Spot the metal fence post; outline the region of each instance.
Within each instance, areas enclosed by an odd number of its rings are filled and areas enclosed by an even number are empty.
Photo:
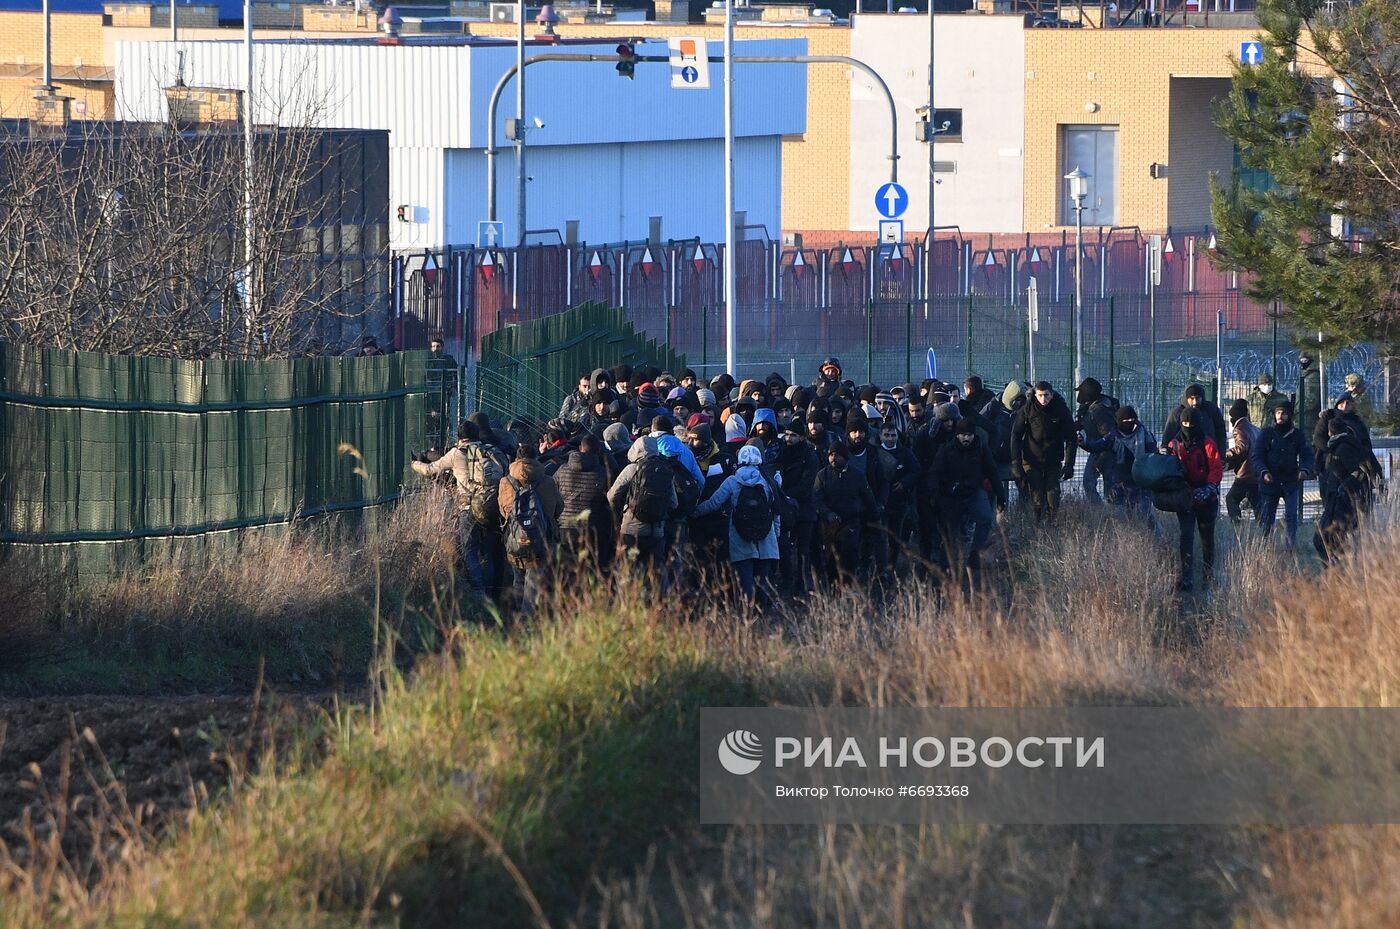
[[[1067,379],[1072,381],[1074,375],[1076,354],[1075,350],[1076,344],[1076,332],[1075,321],[1078,315],[1078,309],[1075,303],[1075,299],[1072,295],[1070,299],[1071,311],[1068,318],[1069,328],[1069,337],[1067,341],[1068,359],[1068,374]],[[1068,393],[1072,395],[1077,385],[1070,383]]]
[[[708,368],[708,306],[707,304],[702,307],[702,367]]]
[[[912,335],[913,321],[912,302],[906,302],[906,375],[905,382],[908,383],[912,380]]]
[[[1275,389],[1279,389],[1277,384],[1278,376],[1278,315],[1279,309],[1277,300],[1271,302],[1271,375],[1275,383]]]
[[[974,298],[969,295],[966,306],[965,339],[965,359],[964,378],[973,375],[973,352],[972,348],[973,326],[973,312]]]
[[[1110,295],[1108,308],[1109,314],[1109,338],[1108,351],[1110,387],[1115,397],[1118,393],[1115,361],[1116,333],[1116,310],[1115,297]]]
[[[867,383],[874,383],[873,372],[873,301],[867,301],[866,313],[867,321],[866,331],[867,363]]]

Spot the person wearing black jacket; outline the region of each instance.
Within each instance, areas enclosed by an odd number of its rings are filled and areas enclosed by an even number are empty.
[[[795,595],[806,595],[811,584],[813,541],[817,516],[813,503],[815,479],[823,465],[822,457],[810,443],[806,441],[796,424],[789,424],[782,436],[782,445],[777,461],[783,492],[796,503],[796,518],[783,521],[780,539],[780,553],[785,589]]]
[[[1104,394],[1100,382],[1091,377],[1083,380],[1077,389],[1076,395],[1078,403],[1076,427],[1080,434],[1080,446],[1087,449],[1086,444],[1111,436],[1116,429],[1115,414],[1118,403],[1115,399]],[[1098,488],[1101,460],[1101,454],[1089,453],[1086,458],[1081,481],[1086,501],[1097,503],[1102,501]]]
[[[1185,388],[1181,402],[1176,406],[1170,414],[1162,435],[1163,444],[1169,443],[1176,438],[1180,430],[1182,415],[1188,408],[1206,416],[1205,425],[1205,434],[1215,439],[1218,448],[1224,450],[1229,446],[1225,418],[1217,405],[1206,399],[1204,388],[1199,384],[1190,384]]]
[[[965,569],[975,571],[980,567],[980,552],[985,546],[996,518],[987,488],[996,494],[999,509],[1005,509],[1005,486],[998,478],[997,467],[990,451],[976,432],[976,426],[971,419],[958,421],[953,441],[944,443],[933,464],[933,482],[943,501],[944,528],[947,550],[960,571]],[[970,549],[964,545],[964,531],[970,522],[973,530]]]
[[[958,401],[959,408],[964,418],[970,418],[981,414],[984,408],[990,403],[997,400],[997,395],[984,386],[982,378],[972,374],[966,378],[963,385],[964,389],[964,397]]]
[[[881,513],[866,477],[849,466],[850,453],[846,443],[833,444],[827,455],[828,466],[819,471],[814,483],[813,503],[820,521],[827,549],[828,570],[846,578],[855,578],[862,564],[862,540],[867,524],[879,518]]]
[[[1293,425],[1294,408],[1292,402],[1286,401],[1273,409],[1274,423],[1260,431],[1250,453],[1252,469],[1258,480],[1260,493],[1260,507],[1258,517],[1261,535],[1267,537],[1272,531],[1280,498],[1285,502],[1286,545],[1290,551],[1294,548],[1301,518],[1303,483],[1311,477],[1316,467],[1314,453],[1302,431]]]
[[[1344,552],[1348,538],[1358,526],[1360,517],[1370,506],[1370,481],[1367,472],[1368,453],[1344,422],[1334,416],[1328,423],[1329,436],[1323,459],[1325,463],[1318,476],[1323,506],[1312,544],[1325,564],[1335,560]]]
[[[921,470],[918,460],[908,446],[901,441],[897,425],[893,419],[886,419],[881,425],[879,432],[879,452],[886,454],[894,461],[894,469],[889,484],[885,508],[886,512],[885,527],[890,548],[889,566],[896,567],[901,552],[904,548],[907,531],[910,526],[910,512],[920,480]]]
[[[575,569],[594,565],[605,571],[609,565],[613,548],[613,523],[606,495],[610,484],[607,472],[599,458],[599,442],[587,434],[580,441],[577,449],[569,452],[567,459],[554,474],[555,483],[564,502],[564,508],[560,519],[561,551],[567,565]]]
[[[1078,441],[1074,423],[1066,403],[1047,381],[1038,381],[1012,426],[1011,447],[1012,470],[1020,485],[1030,492],[1036,523],[1053,520],[1058,511],[1060,500],[1060,481],[1072,479]]]
[[[1374,452],[1369,429],[1355,409],[1355,397],[1349,392],[1343,392],[1337,399],[1332,408],[1324,412],[1318,420],[1313,435],[1313,447],[1319,470],[1324,469],[1330,433],[1330,422],[1335,419],[1341,421],[1363,451],[1368,479],[1373,486],[1379,488],[1383,481],[1383,472]]]

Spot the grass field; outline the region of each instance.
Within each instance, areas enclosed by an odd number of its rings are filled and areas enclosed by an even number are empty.
[[[456,605],[429,582],[444,565],[432,544],[432,500],[419,497],[398,518],[398,536],[363,539],[340,568],[327,538],[295,539],[258,569],[218,569],[88,595],[79,625],[61,630],[65,648],[93,655],[92,637],[176,638],[198,655],[217,656],[223,629],[273,667],[295,639],[280,617],[304,630],[325,613],[378,654],[362,700],[327,699],[221,744],[226,762],[157,825],[122,780],[120,751],[103,752],[101,733],[74,726],[75,760],[65,782],[89,784],[79,804],[42,763],[29,770],[30,785],[50,798],[8,829],[0,864],[0,926],[199,926],[1030,927],[1366,928],[1400,925],[1400,828],[929,827],[699,827],[697,710],[708,705],[1054,706],[1067,705],[1395,706],[1400,687],[1400,580],[1391,567],[1396,518],[1381,518],[1350,565],[1325,573],[1256,544],[1231,545],[1212,598],[1178,602],[1169,547],[1096,511],[1069,508],[1058,530],[1035,538],[1014,525],[990,592],[967,601],[912,584],[880,603],[855,593],[816,600],[782,618],[757,619],[721,602],[646,602],[632,589],[580,590],[529,625],[505,631],[459,618]],[[395,649],[394,638],[431,631],[432,648]],[[1202,645],[1183,644],[1182,622],[1198,627]],[[253,658],[220,659],[236,669]],[[90,841],[63,841],[76,829]]]

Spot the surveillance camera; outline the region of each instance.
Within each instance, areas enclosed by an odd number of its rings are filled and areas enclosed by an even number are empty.
[[[536,128],[541,129],[545,128],[545,123],[542,119],[538,117],[534,117],[533,122]]]

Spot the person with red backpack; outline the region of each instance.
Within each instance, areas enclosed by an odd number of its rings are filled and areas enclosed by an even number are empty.
[[[1199,533],[1202,550],[1202,587],[1209,587],[1213,580],[1215,549],[1215,529],[1219,508],[1220,486],[1223,474],[1223,458],[1215,436],[1214,424],[1207,413],[1188,407],[1180,413],[1178,430],[1174,438],[1167,443],[1167,450],[1182,463],[1191,497],[1189,505],[1177,513],[1180,531],[1179,550],[1181,564],[1178,588],[1183,591],[1193,590],[1194,560],[1194,538]]]
[[[779,503],[781,472],[771,478],[762,473],[763,453],[753,445],[746,445],[739,450],[737,471],[725,480],[718,490],[695,509],[694,515],[699,518],[716,511],[727,510],[730,515],[729,542],[729,559],[738,576],[741,589],[746,600],[753,601],[757,585],[765,583],[779,559],[779,537],[781,530]]]

